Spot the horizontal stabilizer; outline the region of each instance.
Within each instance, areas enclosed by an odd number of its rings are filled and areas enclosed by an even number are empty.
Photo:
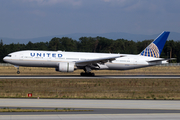
[[[166,61],[171,60],[175,60],[177,58],[159,58],[159,59],[146,61],[149,62],[153,62]]]

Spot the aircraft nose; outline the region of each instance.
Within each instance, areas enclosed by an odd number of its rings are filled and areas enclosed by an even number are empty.
[[[7,57],[5,57],[4,56],[3,61],[7,62]]]

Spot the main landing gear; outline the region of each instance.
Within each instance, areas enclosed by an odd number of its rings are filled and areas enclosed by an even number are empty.
[[[90,72],[81,72],[81,76],[95,76],[95,74]]]
[[[83,72],[79,75],[84,76],[95,76],[95,74],[90,72],[91,70],[91,68],[87,66],[84,68],[84,71],[86,72]]]

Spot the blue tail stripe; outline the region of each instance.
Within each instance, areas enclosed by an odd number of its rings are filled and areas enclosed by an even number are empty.
[[[168,37],[170,32],[163,32],[160,36],[156,38],[153,42],[158,48],[160,53],[160,55],[162,51]]]
[[[162,51],[168,37],[170,32],[165,31],[161,33],[152,43],[143,50],[140,54],[141,56],[156,57],[158,58],[158,56],[159,58]]]

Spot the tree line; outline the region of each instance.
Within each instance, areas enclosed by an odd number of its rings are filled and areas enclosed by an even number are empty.
[[[20,43],[14,44],[15,43],[7,44],[3,44],[3,40],[0,41],[0,62],[3,62],[3,57],[12,52],[24,50],[40,50],[55,51],[59,50],[63,51],[84,52],[105,53],[112,53],[131,54],[138,54],[146,48],[153,40],[149,40],[139,41],[136,42],[132,40],[120,39],[115,40],[97,36],[98,37],[80,37],[78,41],[71,38],[65,37],[59,38],[55,37],[53,38],[48,42],[41,42],[33,43],[30,41],[26,44],[18,44]],[[177,59],[171,62],[180,62],[180,41],[168,40],[170,41],[167,41],[161,54],[162,59],[163,58],[175,58]]]

